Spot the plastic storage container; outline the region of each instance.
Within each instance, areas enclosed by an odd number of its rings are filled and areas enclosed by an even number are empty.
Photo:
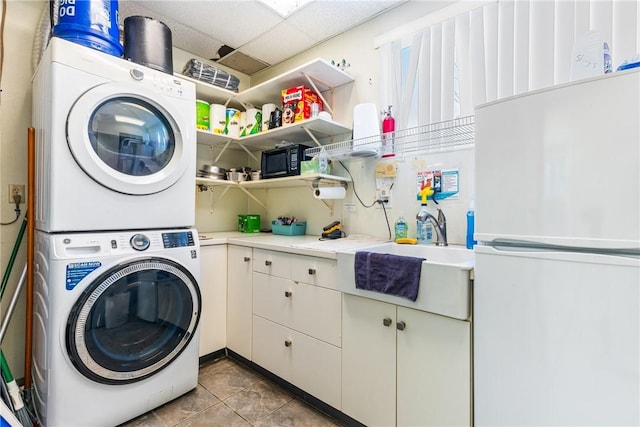
[[[278,222],[274,220],[272,223],[272,233],[279,235],[287,235],[291,236],[298,235],[304,235],[306,232],[306,222],[302,221],[303,222],[295,222],[290,225],[286,225],[278,224]]]
[[[120,33],[118,25],[118,0],[85,0],[83,1],[60,1],[58,5],[58,22],[53,28],[52,32],[54,36],[79,44],[119,57],[123,54],[123,47],[120,43]]]
[[[261,222],[260,219],[260,215],[248,214],[239,214],[238,217],[238,231],[248,233],[256,233],[260,231],[260,226]]]

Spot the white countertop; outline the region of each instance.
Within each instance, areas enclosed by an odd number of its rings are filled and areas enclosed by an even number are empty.
[[[231,244],[256,248],[286,252],[332,259],[336,259],[336,252],[350,250],[379,244],[385,241],[374,237],[362,235],[351,235],[345,238],[329,240],[320,240],[320,236],[305,235],[297,236],[276,235],[269,233],[244,233],[234,231],[230,232],[199,232],[200,246]]]

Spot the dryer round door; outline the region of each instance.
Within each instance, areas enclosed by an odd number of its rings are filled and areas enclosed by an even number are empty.
[[[151,90],[128,83],[109,83],[94,87],[79,97],[69,112],[66,128],[67,141],[73,157],[82,170],[96,182],[110,189],[124,194],[143,195],[160,192],[172,186],[185,173],[192,172],[186,171],[191,150],[187,149],[187,144],[196,145],[191,139],[193,123],[189,115],[179,109],[184,103],[158,102],[158,95]]]
[[[126,262],[111,268],[94,280],[81,295],[74,305],[68,318],[65,337],[67,353],[76,369],[86,377],[94,381],[105,384],[126,384],[142,380],[165,368],[187,347],[195,333],[200,316],[201,301],[200,292],[194,277],[181,265],[165,258],[144,258]]]

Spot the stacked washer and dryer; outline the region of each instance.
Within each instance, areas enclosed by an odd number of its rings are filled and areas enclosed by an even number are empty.
[[[32,373],[36,411],[45,426],[113,426],[134,418],[193,389],[197,386],[200,307],[198,237],[195,228],[195,86],[190,82],[54,36],[44,54],[33,80],[34,98],[33,118],[36,131],[36,214],[33,354]]]

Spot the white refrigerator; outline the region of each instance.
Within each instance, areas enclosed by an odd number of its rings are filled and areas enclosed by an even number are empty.
[[[479,106],[475,113],[476,139],[476,234],[473,321],[474,422],[476,426],[640,426],[640,71],[636,69],[560,85]]]

